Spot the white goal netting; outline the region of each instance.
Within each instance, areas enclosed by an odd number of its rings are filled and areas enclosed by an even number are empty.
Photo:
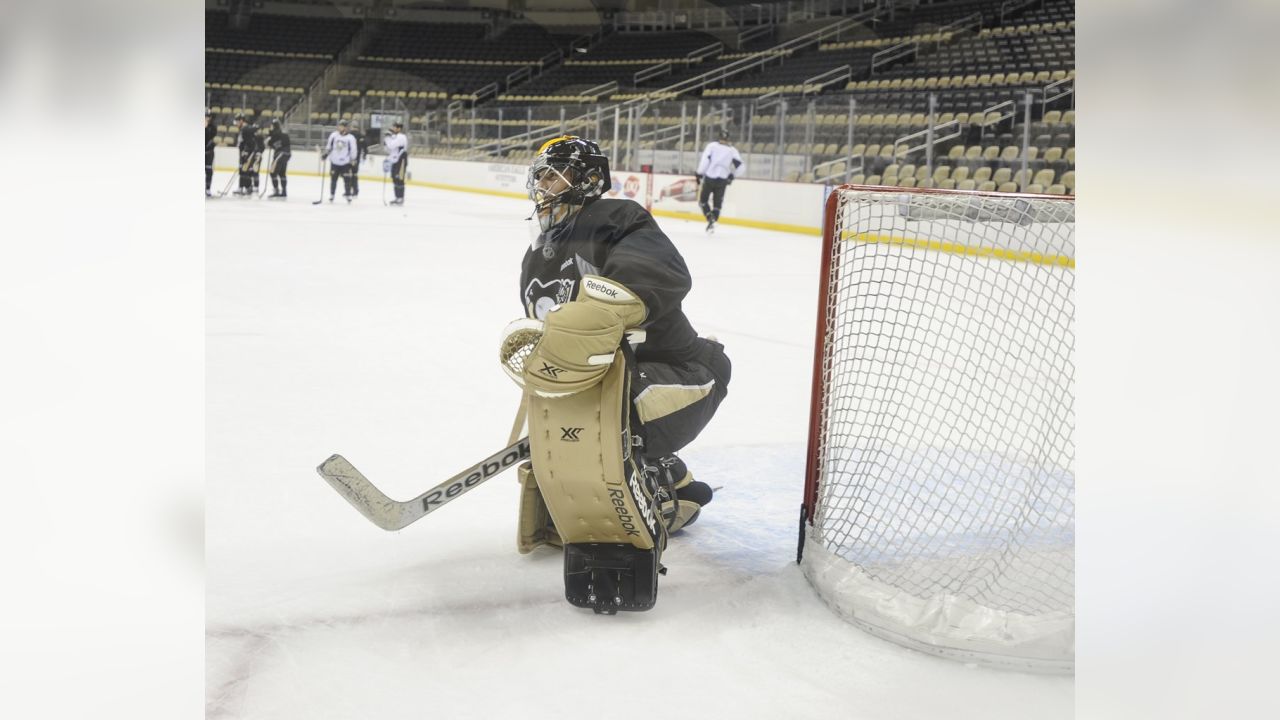
[[[1071,672],[1074,662],[1074,455],[1073,435],[1074,199],[845,186],[828,200],[822,297],[819,312],[802,562],[806,575],[829,605],[864,629],[904,645],[958,659],[1037,671]]]

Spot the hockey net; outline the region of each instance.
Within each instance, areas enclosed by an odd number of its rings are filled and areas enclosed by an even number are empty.
[[[910,647],[962,660],[1035,671],[1072,672],[1074,665],[1074,509],[1073,432],[1074,200],[1065,197],[846,186],[835,189],[827,201],[801,548],[803,571],[830,607],[870,633]]]

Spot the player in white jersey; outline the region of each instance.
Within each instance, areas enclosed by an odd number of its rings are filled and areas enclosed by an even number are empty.
[[[717,140],[708,144],[702,153],[696,175],[700,188],[699,203],[704,215],[708,221],[706,232],[712,233],[719,218],[726,187],[731,184],[736,174],[742,171],[744,164],[738,151],[730,144],[727,130],[720,130],[717,135]]]
[[[350,135],[348,121],[344,119],[339,121],[337,129],[329,136],[325,149],[322,153],[322,158],[329,160],[331,165],[330,174],[330,203],[334,200],[338,178],[342,176],[344,187],[344,197],[350,202],[352,195],[351,173],[358,153],[358,149],[355,138]]]
[[[382,143],[388,155],[384,163],[384,172],[390,174],[394,187],[394,198],[390,204],[395,205],[402,205],[404,201],[405,178],[407,167],[407,160],[408,138],[402,131],[402,122],[398,120],[392,123],[391,130],[383,139]]]

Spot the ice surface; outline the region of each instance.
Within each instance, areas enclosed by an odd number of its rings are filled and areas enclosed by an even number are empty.
[[[287,202],[225,198],[206,202],[207,288],[207,715],[211,718],[583,718],[657,715],[666,718],[1065,718],[1071,715],[1074,680],[969,667],[909,650],[865,634],[834,615],[807,584],[794,561],[803,476],[819,239],[729,226],[707,237],[700,223],[659,219],[693,270],[694,287],[684,307],[698,330],[724,341],[735,368],[729,396],[704,434],[682,454],[698,478],[723,488],[698,521],[668,547],[657,605],[651,612],[599,617],[564,602],[559,553],[548,549],[524,557],[515,552],[516,477],[510,472],[397,534],[380,531],[356,512],[313,471],[330,453],[341,452],[392,497],[407,499],[505,445],[519,395],[496,363],[499,332],[521,313],[517,283],[521,255],[530,238],[527,201],[410,187],[404,208],[383,207],[378,183],[365,182],[356,203],[314,206],[318,180],[297,178]]]

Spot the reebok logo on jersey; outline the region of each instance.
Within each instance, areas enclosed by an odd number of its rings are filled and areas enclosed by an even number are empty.
[[[567,258],[564,262],[560,267],[561,272],[562,271],[573,264],[574,260],[573,258]]]

